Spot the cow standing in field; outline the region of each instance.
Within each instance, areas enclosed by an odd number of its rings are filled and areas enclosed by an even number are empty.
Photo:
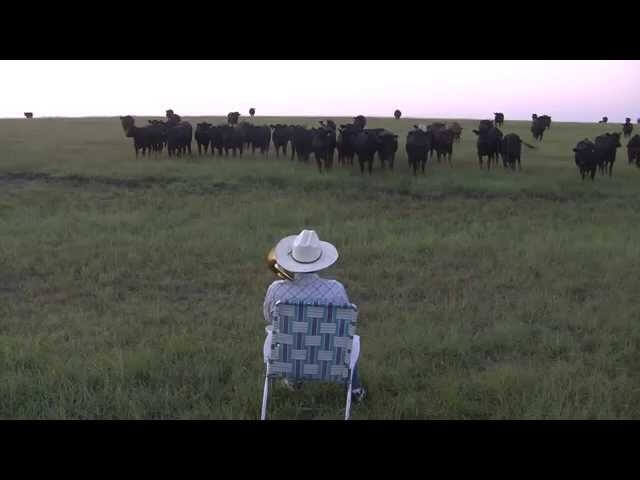
[[[397,110],[394,111],[394,116],[396,120],[400,119],[401,115],[401,111],[397,109]]]
[[[287,145],[291,138],[290,128],[286,125],[282,124],[277,124],[275,125],[270,125],[271,129],[273,130],[272,134],[272,138],[277,158],[279,154],[280,149],[282,149],[284,155],[287,156]]]
[[[542,123],[547,129],[551,129],[551,117],[547,115],[543,115],[537,118],[542,121]]]
[[[340,125],[337,139],[338,161],[341,166],[346,164],[353,165],[353,160],[356,153],[356,148],[355,146],[357,135],[363,130],[353,123],[347,124]]]
[[[227,116],[227,121],[229,125],[236,125],[238,122],[240,115],[240,113],[238,112],[229,112]]]
[[[32,119],[33,117],[33,113],[31,112],[24,112],[24,115],[26,119]]]
[[[154,137],[153,141],[154,145],[153,148],[157,153],[162,153],[163,149],[167,144],[167,136],[168,128],[166,123],[159,120],[149,120],[148,122],[153,128],[154,133],[153,136]]]
[[[503,161],[503,166],[506,168],[510,167],[513,171],[517,162],[518,170],[521,170],[521,163],[522,143],[533,150],[534,146],[522,141],[518,135],[514,133],[511,133],[504,136],[501,141],[501,146],[500,150]]]
[[[179,157],[187,153],[192,154],[191,145],[193,134],[193,130],[191,124],[186,121],[182,121],[181,117],[173,112],[173,110],[166,110],[167,122],[166,121],[167,130],[167,152],[170,157],[174,155]]]
[[[492,161],[497,162],[500,151],[500,145],[502,137],[502,132],[494,126],[492,120],[481,120],[478,129],[474,129],[473,132],[478,136],[477,145],[477,153],[480,167],[482,170],[483,162],[483,157],[487,155],[487,170],[490,170],[491,163]]]
[[[438,129],[433,131],[432,142],[432,148],[436,151],[438,164],[440,162],[441,156],[444,155],[446,161],[448,158],[449,165],[452,166],[452,147],[455,135],[453,131],[445,128],[446,129]]]
[[[368,164],[369,175],[372,174],[372,170],[374,157],[379,147],[379,139],[376,131],[373,131],[364,129],[358,133],[355,138],[355,149],[362,175],[364,172],[365,164]]]
[[[206,122],[202,122],[197,124],[195,134],[195,138],[197,143],[199,155],[202,155],[202,150],[204,150],[205,156],[208,152],[208,148],[211,143],[211,130],[212,124]],[[213,145],[212,147],[211,147],[213,152]]]
[[[150,125],[143,127],[139,127],[135,126],[135,120],[132,116],[129,115],[120,117],[121,124],[127,138],[133,138],[135,154],[137,158],[140,150],[143,157],[149,151],[149,155],[153,149],[156,136],[154,126]]]
[[[544,132],[546,128],[546,122],[541,118],[543,117],[539,117],[533,121],[531,128],[532,135],[535,140],[542,141]]]
[[[454,142],[459,143],[461,139],[461,134],[463,130],[463,129],[459,123],[455,122],[454,122],[448,127],[450,131],[451,130],[454,136]]]
[[[633,131],[633,125],[630,118],[626,118],[625,122],[622,126],[623,134],[625,138],[630,137]]]
[[[640,135],[636,134],[631,139],[627,144],[627,148],[628,160],[629,164],[635,163],[637,167],[640,167]]]
[[[500,112],[496,113],[494,113],[494,122],[496,127],[501,126],[503,125],[504,121],[504,114]]]
[[[398,148],[397,135],[390,131],[385,129],[375,129],[378,139],[378,147],[376,151],[380,160],[383,171],[388,163],[391,171],[393,172],[395,156]]]
[[[322,171],[323,161],[326,172],[332,169],[333,161],[336,145],[336,137],[335,128],[332,128],[321,122],[321,128],[315,128],[311,129],[311,150],[316,160],[320,174]]]
[[[604,116],[603,118],[602,116],[602,120],[598,121],[598,123],[605,124],[609,123],[608,122],[608,117]]]
[[[268,152],[270,147],[271,139],[271,129],[267,126],[252,126],[249,130],[249,139],[252,152],[254,155],[256,148],[259,149],[260,153],[264,155],[268,156]]]
[[[417,174],[418,167],[421,166],[423,175],[425,172],[425,166],[427,162],[428,154],[431,148],[432,138],[432,132],[420,128],[416,125],[414,125],[414,130],[408,132],[406,143],[406,150],[409,162],[409,166],[413,168],[414,176],[418,175]]]
[[[593,182],[598,165],[598,161],[594,143],[587,139],[580,141],[573,150],[575,153],[575,162],[578,168],[578,169],[583,181],[585,179],[585,175],[590,174],[592,180]]]
[[[222,125],[218,127],[221,135],[221,142],[226,156],[228,156],[231,149],[233,157],[235,157],[238,151],[240,157],[243,154],[245,142],[245,138],[241,129],[237,126],[233,126],[228,124],[226,125]]]
[[[612,168],[615,161],[617,148],[621,147],[620,140],[620,135],[619,131],[614,133],[606,133],[595,138],[595,147],[596,155],[601,172],[603,175],[608,171],[610,178],[612,175]]]
[[[312,145],[313,133],[304,126],[292,126],[292,147],[291,160],[296,156],[299,161],[307,162],[312,152]]]

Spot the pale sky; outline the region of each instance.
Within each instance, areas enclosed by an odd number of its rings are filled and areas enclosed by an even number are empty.
[[[595,122],[606,114],[611,122],[623,122],[625,117],[640,118],[640,61],[567,61],[409,60],[343,60],[133,61],[0,61],[0,118],[23,117],[23,112],[32,111],[36,117],[116,116],[120,115],[163,116],[168,107],[183,116],[222,116],[233,110],[247,116],[250,107],[255,107],[257,116],[391,116],[397,107],[405,117],[432,118],[490,118],[494,112],[503,111],[507,119],[530,120],[531,113],[548,114],[556,121]]]

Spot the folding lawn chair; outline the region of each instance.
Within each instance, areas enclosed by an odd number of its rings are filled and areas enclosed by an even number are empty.
[[[266,367],[261,416],[262,421],[266,419],[269,397],[269,388],[275,378],[283,378],[293,381],[318,381],[338,383],[348,386],[345,413],[345,421],[350,417],[353,370],[359,357],[360,337],[355,334],[358,311],[357,306],[353,304],[335,305],[316,302],[284,302],[280,301],[275,304],[277,313],[272,326],[267,327],[267,336],[263,350],[264,360]]]

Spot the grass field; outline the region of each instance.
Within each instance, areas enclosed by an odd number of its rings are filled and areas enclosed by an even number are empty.
[[[407,130],[418,120],[368,119],[371,127],[385,126],[399,134],[400,146],[394,173],[381,171],[377,161],[372,176],[361,176],[356,166],[319,175],[314,163],[306,165],[281,157],[193,157],[189,159],[134,158],[131,140],[125,138],[118,118],[0,120],[0,418],[87,419],[258,419],[262,392],[264,324],[261,313],[265,290],[274,278],[264,264],[264,255],[282,237],[310,227],[339,248],[341,259],[324,275],[341,280],[360,309],[359,332],[362,337],[361,374],[369,393],[364,404],[354,406],[353,419],[640,419],[640,170],[627,164],[625,146],[619,150],[612,178],[581,181],[570,151],[578,140],[607,131],[620,131],[620,125],[554,123],[537,150],[524,149],[523,172],[479,171],[475,154],[475,121],[463,121],[462,143],[454,145],[453,167],[430,164],[425,177],[412,178],[403,148]],[[311,385],[294,394],[276,386],[270,416],[280,419],[341,418],[344,396],[340,387]],[[532,143],[528,122],[506,122],[503,128]],[[313,124],[317,119],[260,118],[254,123],[293,122]]]

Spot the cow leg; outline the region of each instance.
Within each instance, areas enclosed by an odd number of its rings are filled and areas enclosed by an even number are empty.
[[[360,167],[361,171],[361,174],[364,174],[364,161],[360,159],[359,160]]]

